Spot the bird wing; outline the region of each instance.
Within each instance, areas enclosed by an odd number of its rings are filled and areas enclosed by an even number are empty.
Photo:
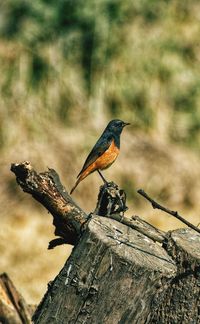
[[[108,149],[112,142],[113,138],[113,136],[104,136],[104,134],[102,134],[102,135],[97,142],[89,154],[82,168],[77,177],[78,178],[81,174],[81,173],[85,171],[89,166],[90,165],[97,160],[98,156],[99,157]]]

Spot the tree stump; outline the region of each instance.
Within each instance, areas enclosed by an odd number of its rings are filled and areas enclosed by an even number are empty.
[[[60,244],[67,243],[75,245],[71,255],[61,271],[53,282],[49,283],[47,292],[37,309],[33,317],[33,323],[67,323],[92,323],[124,324],[145,323],[181,323],[200,323],[200,239],[199,230],[193,225],[194,230],[182,229],[166,233],[159,230],[137,216],[129,218],[124,214],[126,207],[126,194],[114,184],[110,184],[101,188],[95,212],[106,217],[91,214],[87,216],[72,199],[62,185],[56,172],[51,169],[43,173],[38,174],[27,161],[20,164],[13,164],[11,170],[15,173],[18,183],[24,191],[30,194],[50,211],[54,219],[55,235],[60,237],[50,242],[50,249]],[[176,215],[181,219],[180,215],[165,208],[168,213]],[[155,202],[146,195],[155,209]]]
[[[49,287],[48,291],[34,316],[34,323],[107,323],[111,324],[120,323],[145,323],[148,316],[151,311],[151,304],[158,290],[163,286],[166,288],[170,285],[170,281],[175,277],[176,272],[176,268],[175,264],[162,247],[152,241],[136,231],[111,219],[95,216],[90,222],[87,229],[78,244],[74,249],[69,259],[60,273]]]
[[[170,286],[165,290],[163,301],[158,309],[155,308],[155,313],[152,320],[152,323],[193,323],[195,324],[200,323],[200,235],[190,229],[179,229],[168,233],[168,240],[165,242],[164,247],[168,253],[177,265],[177,273],[175,277],[171,282]]]

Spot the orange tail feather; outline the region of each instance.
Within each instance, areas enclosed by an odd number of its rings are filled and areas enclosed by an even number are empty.
[[[71,189],[70,194],[72,194],[75,189],[82,180],[88,176],[88,175],[97,170],[97,168],[96,161],[90,165],[79,175],[77,180],[73,188]]]
[[[83,172],[79,175],[79,177],[76,182],[73,188],[71,189],[70,194],[72,194],[75,189],[81,181],[85,178],[91,173],[96,170],[93,170],[93,165],[92,165],[90,166]]]
[[[70,196],[78,185],[79,183],[82,179],[80,178],[79,177],[75,184],[73,188],[71,189],[70,194]]]

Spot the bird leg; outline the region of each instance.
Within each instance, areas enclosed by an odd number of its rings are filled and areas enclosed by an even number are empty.
[[[97,170],[100,176],[105,184],[109,184],[108,183],[100,171],[101,170]]]

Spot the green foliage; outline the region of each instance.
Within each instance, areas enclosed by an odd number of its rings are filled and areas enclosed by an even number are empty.
[[[51,1],[49,2],[42,0],[31,1],[17,0],[11,0],[5,2],[1,9],[2,11],[1,16],[4,17],[0,32],[1,37],[18,39],[33,50],[38,52],[38,48],[48,43],[53,44],[61,44],[61,51],[63,55],[63,59],[70,59],[74,64],[76,59],[81,60],[85,78],[89,91],[91,86],[91,76],[94,70],[100,70],[107,62],[112,55],[113,51],[113,47],[109,48],[109,44],[107,40],[108,29],[117,25],[119,26],[125,22],[125,16],[126,6],[123,5],[123,1],[103,0],[96,3],[90,0],[83,1],[61,0],[55,2]],[[37,79],[37,75],[33,75],[33,79]],[[39,63],[39,55],[37,52],[37,59]],[[38,71],[38,66],[36,63],[36,68]]]
[[[199,35],[198,30],[199,22],[198,11],[200,6],[198,1],[176,1],[138,0],[134,1],[122,0],[101,0],[97,2],[90,0],[60,0],[56,1],[38,0],[3,0],[0,6],[0,36],[6,53],[1,54],[2,66],[0,86],[4,110],[13,110],[13,101],[21,107],[27,104],[27,99],[42,116],[41,107],[43,107],[44,115],[66,122],[77,112],[78,118],[93,118],[91,108],[89,103],[93,102],[93,111],[98,111],[97,106],[102,107],[100,114],[106,114],[106,118],[119,117],[130,120],[137,127],[146,130],[156,129],[159,122],[159,112],[163,107],[169,111],[171,117],[168,128],[168,139],[196,147],[199,142],[199,131],[200,112],[199,108],[200,92],[198,54],[198,47]],[[16,84],[20,85],[20,96],[16,95]],[[14,48],[9,49],[12,43]]]

